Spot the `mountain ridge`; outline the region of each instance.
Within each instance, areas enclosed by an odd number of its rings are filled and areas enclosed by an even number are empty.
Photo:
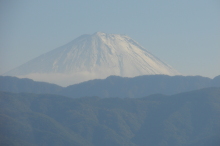
[[[118,97],[122,98],[127,97],[133,98],[134,97],[142,97],[147,96],[153,94],[163,94],[170,95],[178,93],[185,92],[198,89],[210,87],[220,87],[220,76],[214,77],[216,78],[211,79],[207,77],[197,76],[178,76],[156,75],[146,75],[130,78],[128,77],[110,76],[105,79],[96,79],[77,84],[71,85],[67,87],[63,87],[56,85],[43,82],[37,82],[30,79],[21,79],[13,77],[0,76],[0,91],[14,92],[18,93],[22,92],[50,94],[57,94],[75,98],[89,96],[112,97]]]
[[[163,94],[170,95],[193,90],[210,87],[214,86],[218,87],[219,81],[217,80],[211,79],[207,77],[197,76],[179,76],[157,75],[142,75],[144,76],[139,76],[131,78],[125,77],[114,76],[110,76],[105,79],[98,79],[92,80],[77,84],[71,85],[65,88],[57,93],[58,94],[70,97],[81,97],[91,96],[110,97],[122,97],[120,98],[128,97],[132,98],[133,97],[142,97],[147,96],[153,94]]]
[[[31,79],[25,78],[21,79],[16,77],[6,76],[0,76],[0,91],[12,92],[17,93],[25,92],[30,93],[43,93],[52,94],[63,89],[64,88],[55,84],[52,84],[44,82],[40,82],[34,81]]]

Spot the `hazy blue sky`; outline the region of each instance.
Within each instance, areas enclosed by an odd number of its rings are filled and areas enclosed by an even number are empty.
[[[92,34],[98,31],[109,33],[126,34],[138,42],[144,47],[148,49],[151,53],[172,66],[184,75],[200,75],[210,77],[220,75],[220,0],[107,0],[29,0],[0,0],[0,74],[10,70],[40,55],[65,44],[83,34]]]

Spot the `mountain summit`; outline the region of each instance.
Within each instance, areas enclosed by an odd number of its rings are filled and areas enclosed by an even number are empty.
[[[79,37],[65,45],[55,49],[36,58],[6,73],[5,75],[16,76],[22,78],[30,78],[39,81],[44,81],[58,84],[64,86],[74,84],[93,79],[105,78],[111,75],[115,75],[125,77],[132,77],[141,75],[158,74],[174,75],[179,74],[175,69],[163,62],[154,56],[144,48],[135,41],[129,37],[125,35],[112,34],[108,34],[100,32],[90,35],[83,35]]]

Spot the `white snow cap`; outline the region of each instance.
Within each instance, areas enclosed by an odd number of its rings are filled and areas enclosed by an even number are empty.
[[[64,86],[74,84],[93,79],[102,79],[107,77],[111,75],[115,75],[125,77],[133,77],[143,75],[163,74],[170,75],[178,75],[179,73],[174,69],[154,56],[148,51],[131,38],[125,35],[113,34],[108,34],[100,32],[97,32],[91,35],[83,35],[79,37],[67,44],[51,51],[36,58],[24,64],[19,67],[12,70],[5,74],[6,75],[16,76],[22,78],[27,77],[39,81],[44,81],[58,84]]]

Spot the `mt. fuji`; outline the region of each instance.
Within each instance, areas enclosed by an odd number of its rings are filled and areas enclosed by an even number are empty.
[[[175,75],[180,74],[174,69],[154,56],[144,48],[135,41],[129,37],[125,35],[112,34],[108,34],[100,32],[96,33],[91,35],[83,35],[79,37],[65,45],[53,50],[38,57],[4,74],[4,75],[15,76],[22,78],[30,78],[34,80],[47,82],[54,83],[64,86],[74,84],[93,79],[102,79],[107,77],[111,75],[115,75],[125,77],[133,77],[143,75],[162,74],[171,75]]]

